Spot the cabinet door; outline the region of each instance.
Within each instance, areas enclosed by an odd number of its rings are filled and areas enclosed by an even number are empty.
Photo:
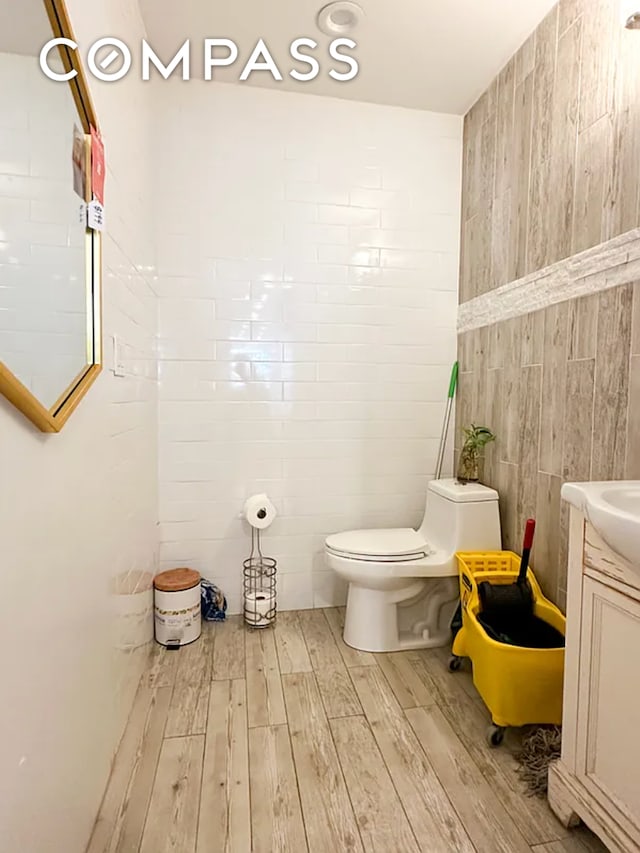
[[[637,837],[640,826],[640,603],[586,576],[584,586],[578,713],[577,768],[581,781],[633,838]]]

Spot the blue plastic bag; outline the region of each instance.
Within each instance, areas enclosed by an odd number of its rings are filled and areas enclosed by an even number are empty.
[[[207,621],[222,621],[226,620],[227,601],[221,590],[208,580],[202,578],[201,583],[201,610],[203,619]]]

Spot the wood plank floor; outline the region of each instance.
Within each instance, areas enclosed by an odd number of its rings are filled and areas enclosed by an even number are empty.
[[[525,796],[512,753],[518,742],[518,732],[509,732],[504,747],[492,751],[483,740],[489,718],[467,672],[448,673],[446,650],[371,655],[350,649],[342,640],[342,608],[281,614],[275,629],[247,631],[238,616],[219,624],[205,624],[200,641],[174,653],[154,645],[87,851],[91,853],[365,853],[527,853],[595,853],[606,850],[585,828],[569,833],[555,819],[545,801]]]

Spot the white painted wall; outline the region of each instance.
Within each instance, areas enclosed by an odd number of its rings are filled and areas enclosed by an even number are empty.
[[[73,191],[71,160],[74,126],[80,124],[70,88],[46,79],[34,57],[0,53],[0,288],[0,358],[46,407],[51,407],[87,364],[85,261],[85,232],[80,222],[79,210],[82,201]]]
[[[149,148],[147,93],[133,76],[130,80],[93,89],[108,148],[109,171],[107,186],[109,234],[105,242],[104,322],[106,336],[116,332],[125,344],[126,378],[117,379],[106,369],[59,436],[42,436],[9,404],[0,399],[0,621],[5,642],[0,665],[0,729],[3,733],[0,766],[0,848],[5,851],[81,853],[85,848],[104,789],[112,757],[131,706],[147,647],[133,648],[150,635],[149,593],[125,594],[148,586],[157,556],[156,392],[154,354],[156,307],[149,276],[155,260],[150,227],[140,214],[151,193],[147,165]],[[143,35],[137,5],[129,0],[66,0],[78,37],[84,44],[113,31],[134,43]],[[107,367],[111,366],[111,350],[105,347]],[[125,614],[139,609],[139,619]]]
[[[321,549],[327,533],[359,526],[417,525],[422,517],[427,480],[433,474],[451,364],[455,357],[462,120],[457,117],[194,81],[154,83],[159,274],[160,428],[160,522],[162,568],[188,564],[223,586],[233,612],[240,609],[241,567],[249,549],[248,530],[238,515],[246,496],[266,490],[281,514],[264,539],[264,551],[279,560],[279,606],[284,609],[341,604],[345,593],[325,566]]]

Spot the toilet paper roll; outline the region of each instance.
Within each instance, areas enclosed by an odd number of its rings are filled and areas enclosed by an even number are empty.
[[[268,591],[257,591],[245,593],[244,610],[245,618],[246,622],[255,627],[264,627],[270,624],[275,616],[275,593]]]
[[[265,493],[250,497],[246,502],[244,508],[244,516],[251,526],[260,530],[268,528],[273,522],[277,514],[276,508]]]

